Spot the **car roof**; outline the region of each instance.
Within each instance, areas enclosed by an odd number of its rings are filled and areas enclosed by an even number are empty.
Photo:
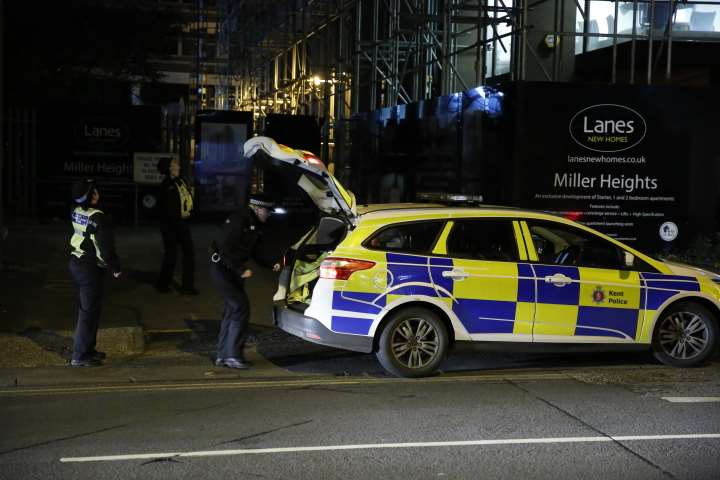
[[[566,219],[548,213],[508,206],[486,205],[460,206],[451,206],[435,204],[406,203],[408,204],[382,204],[358,205],[358,212],[362,217],[362,222],[373,221],[395,220],[406,218],[410,220],[416,219],[447,218],[496,216],[509,217],[535,218],[567,221]]]
[[[447,205],[426,203],[379,203],[377,204],[357,204],[357,210],[358,214],[363,215],[374,212],[392,210],[407,210],[429,208],[434,208],[447,207]]]

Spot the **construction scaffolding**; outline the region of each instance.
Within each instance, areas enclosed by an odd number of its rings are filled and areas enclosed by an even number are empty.
[[[321,0],[219,0],[218,5],[220,43],[227,60],[221,95],[216,95],[216,107],[252,111],[260,122],[267,113],[313,114],[323,121],[324,142],[332,147],[335,127],[356,113],[426,99],[483,85],[516,80],[566,81],[575,79],[575,57],[597,50],[611,50],[607,82],[654,83],[657,78],[671,78],[673,42],[687,40],[720,41],[720,19],[720,3],[716,1],[636,0],[622,2],[611,0]],[[620,57],[617,50],[628,45],[631,54]],[[629,74],[618,77],[618,69]],[[322,158],[329,160],[327,147]]]
[[[243,9],[233,8],[234,0],[224,0],[218,8],[232,17],[222,19],[220,35],[229,40],[232,35],[222,30],[231,27],[236,33],[229,48],[240,94],[238,108],[268,111],[315,114],[325,111],[317,102],[323,103],[326,96],[343,98],[328,110],[338,113],[365,111],[431,97],[482,83],[487,77],[499,74],[497,63],[477,61],[496,47],[508,52],[512,42],[507,40],[510,25],[517,24],[520,11],[499,1],[413,0],[345,0],[266,2],[251,1],[242,3]],[[481,67],[470,74],[459,67],[462,56],[469,57]]]

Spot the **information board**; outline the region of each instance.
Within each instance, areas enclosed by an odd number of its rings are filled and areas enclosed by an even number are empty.
[[[135,183],[142,184],[160,184],[165,176],[157,170],[157,164],[161,159],[178,160],[178,155],[173,153],[147,153],[135,152],[133,158],[133,179]]]

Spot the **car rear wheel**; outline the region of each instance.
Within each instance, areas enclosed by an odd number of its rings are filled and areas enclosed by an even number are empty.
[[[718,327],[716,318],[708,309],[701,305],[693,302],[687,302],[670,308],[661,314],[655,329],[652,343],[656,358],[665,364],[682,367],[689,367],[702,364],[714,351],[717,344],[718,334]]]
[[[435,372],[445,357],[448,347],[448,335],[445,326],[438,316],[432,311],[422,308],[414,307],[399,311],[393,315],[382,331],[379,341],[377,357],[384,368],[393,375],[404,377],[420,377],[427,376]]]

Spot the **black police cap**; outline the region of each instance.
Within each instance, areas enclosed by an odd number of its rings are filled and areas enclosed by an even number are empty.
[[[95,187],[95,183],[94,179],[84,179],[75,182],[72,186],[71,193],[73,200],[77,203],[81,203],[85,202],[92,191]]]
[[[255,193],[250,196],[249,204],[264,208],[271,209],[274,207],[274,201],[267,194],[263,193]]]

